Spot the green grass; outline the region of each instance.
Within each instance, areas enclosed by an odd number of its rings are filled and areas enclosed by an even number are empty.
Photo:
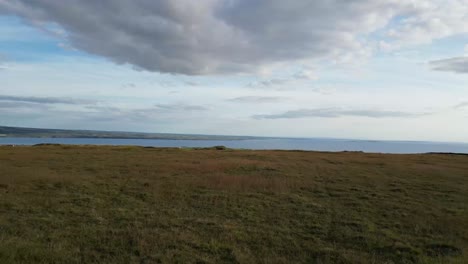
[[[327,153],[296,151],[265,151],[123,147],[66,146],[9,147],[0,147],[0,263],[468,263],[468,156],[435,154],[417,155],[391,155],[356,153]]]

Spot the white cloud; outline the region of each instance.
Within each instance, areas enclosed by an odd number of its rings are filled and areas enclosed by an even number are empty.
[[[391,40],[381,42],[381,47],[388,50],[395,49],[402,47],[431,43],[433,40],[460,34],[468,33],[468,0],[413,0],[411,1],[398,1],[407,5],[404,11],[400,13],[401,17],[388,30],[386,34]]]

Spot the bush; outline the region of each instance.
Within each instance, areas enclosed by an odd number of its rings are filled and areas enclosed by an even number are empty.
[[[213,148],[217,150],[225,150],[228,149],[224,146],[214,146]]]

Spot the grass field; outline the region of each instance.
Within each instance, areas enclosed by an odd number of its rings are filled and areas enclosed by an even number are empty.
[[[468,263],[468,156],[441,154],[409,155],[393,155],[354,153],[328,153],[293,151],[264,151],[197,149],[167,149],[132,147],[46,146],[28,147],[0,147],[0,263]]]

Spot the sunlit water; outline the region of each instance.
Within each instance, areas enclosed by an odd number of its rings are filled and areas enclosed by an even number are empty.
[[[231,148],[250,149],[270,149],[293,150],[335,151],[357,151],[387,153],[418,153],[437,152],[468,153],[468,144],[464,143],[414,142],[416,141],[375,141],[355,140],[333,139],[258,139],[236,140],[165,140],[143,139],[111,139],[89,138],[0,138],[0,145],[33,145],[43,143],[82,145],[80,144],[101,145],[132,145],[152,147],[211,147],[221,145]]]

